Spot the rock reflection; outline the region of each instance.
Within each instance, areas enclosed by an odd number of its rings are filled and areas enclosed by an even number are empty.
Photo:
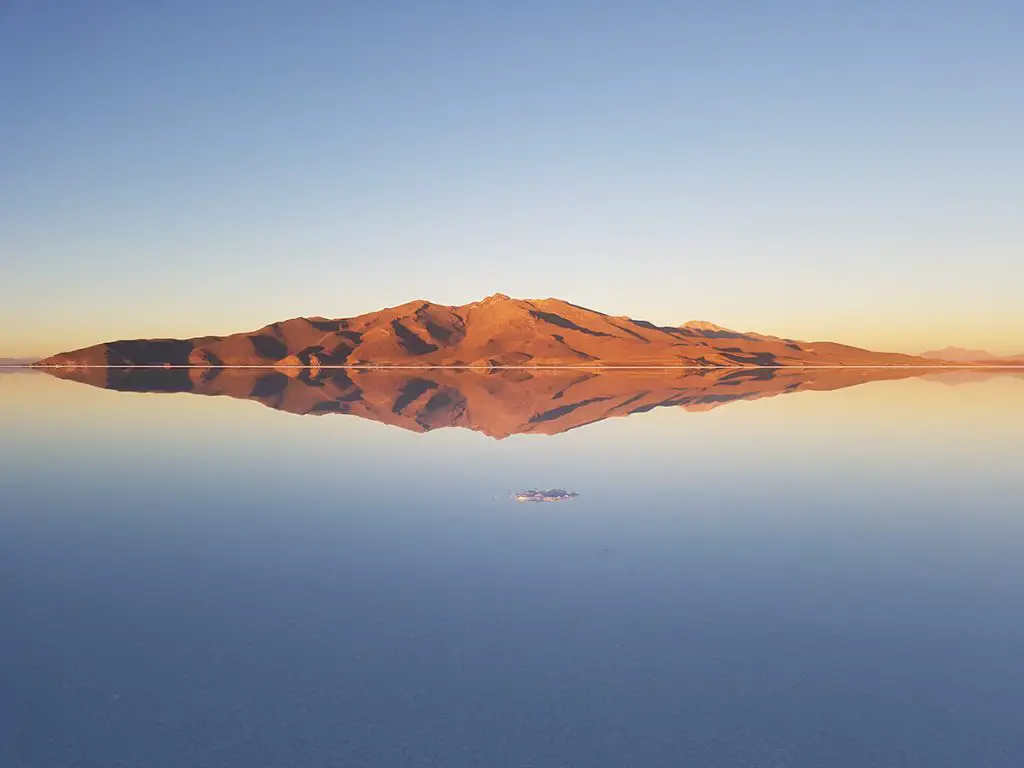
[[[635,370],[453,369],[319,369],[205,368],[46,368],[51,375],[107,389],[123,391],[215,395],[254,400],[274,409],[301,415],[349,414],[423,433],[443,427],[467,428],[498,439],[517,434],[557,434],[606,419],[646,412],[658,407],[679,407],[691,411],[706,411],[729,403],[809,390],[833,390],[875,381],[921,376],[925,371],[911,368],[744,368]]]

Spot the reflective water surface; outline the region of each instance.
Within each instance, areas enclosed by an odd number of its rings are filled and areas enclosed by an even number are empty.
[[[0,373],[0,705],[0,765],[21,768],[79,766],[497,766],[1018,767],[1024,763],[1024,556],[1024,378],[1011,372],[847,372],[558,374],[422,372],[225,372],[83,371],[61,378],[37,372]],[[508,494],[520,488],[564,488],[580,494],[568,504],[517,504]]]

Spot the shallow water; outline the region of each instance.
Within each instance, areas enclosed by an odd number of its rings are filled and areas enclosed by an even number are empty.
[[[118,391],[34,373],[0,374],[0,645],[0,765],[20,768],[222,766],[497,766],[1018,767],[1024,763],[1020,712],[1024,710],[1024,379],[1018,375],[954,373],[813,387],[771,380],[583,381],[562,392],[559,382],[417,376],[428,384],[371,377],[348,384],[297,380],[216,384],[222,397]],[[563,488],[580,494],[568,503],[516,504],[508,493],[525,488]],[[118,389],[183,388],[147,381]]]

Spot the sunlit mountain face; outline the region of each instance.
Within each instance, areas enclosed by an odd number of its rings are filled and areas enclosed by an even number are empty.
[[[738,332],[703,321],[691,321],[678,326],[662,326],[624,316],[613,316],[557,299],[516,299],[499,294],[456,307],[417,301],[350,318],[296,318],[274,323],[252,332],[184,339],[144,339],[111,341],[43,359],[42,365],[181,366],[193,365],[210,366],[266,365],[289,366],[471,366],[475,367],[556,366],[687,366],[884,365],[935,364],[911,355],[871,351],[831,342],[807,342],[750,332]]]

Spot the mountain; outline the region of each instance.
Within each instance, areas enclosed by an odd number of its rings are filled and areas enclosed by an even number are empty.
[[[0,356],[0,366],[25,366],[30,365],[38,361],[39,357],[4,358]]]
[[[51,375],[111,390],[162,393],[189,393],[251,400],[280,411],[309,416],[347,414],[421,433],[447,427],[467,428],[497,439],[519,434],[557,434],[614,417],[624,417],[667,406],[703,412],[732,403],[797,392],[834,390],[870,382],[920,376],[923,369],[903,367],[765,368],[707,368],[698,370],[650,369],[572,371],[561,369],[359,369],[175,368],[54,368],[44,369]]]
[[[461,306],[448,306],[419,301],[345,319],[299,318],[274,323],[253,332],[185,339],[149,339],[114,341],[52,356],[38,363],[47,366],[311,366],[471,366],[475,367],[556,366],[681,366],[892,365],[923,364],[922,358],[902,354],[875,352],[829,342],[808,343],[751,333],[741,333],[701,321],[679,326],[660,326],[622,316],[612,316],[558,299],[520,300],[499,294]]]
[[[966,362],[995,363],[1024,361],[1024,354],[1005,356],[999,356],[983,350],[976,350],[950,346],[942,349],[923,352],[919,356],[926,359],[953,362]]]

